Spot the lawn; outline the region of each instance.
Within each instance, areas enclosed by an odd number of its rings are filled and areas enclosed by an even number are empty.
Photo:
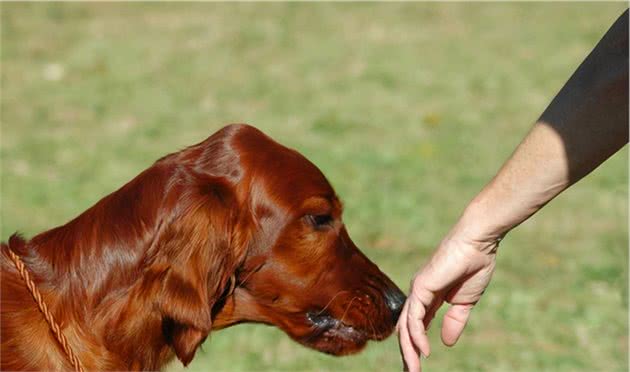
[[[494,174],[555,94],[627,4],[623,3],[204,3],[97,3],[3,3],[2,8],[1,240],[18,230],[28,236],[68,221],[167,153],[202,140],[228,122],[245,122],[255,125],[283,143],[301,151],[324,171],[346,204],[345,221],[355,242],[406,291],[412,274],[422,264],[467,203]],[[433,353],[424,364],[429,371],[513,371],[554,370],[625,371],[628,367],[628,151],[627,147],[504,239],[495,276],[458,345],[452,349],[440,346],[436,323],[431,333]],[[247,371],[253,370],[364,371],[401,370],[396,337],[371,345],[360,355],[336,359],[301,347],[276,329],[259,325],[242,325],[212,334],[188,370]],[[176,361],[167,370],[178,371],[184,368]]]

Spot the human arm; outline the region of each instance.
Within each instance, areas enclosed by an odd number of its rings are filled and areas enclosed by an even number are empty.
[[[420,369],[418,354],[430,355],[430,347],[425,330],[437,310],[445,300],[451,305],[445,314],[441,334],[443,342],[449,346],[455,344],[467,323],[470,311],[480,298],[488,284],[494,271],[496,250],[501,239],[512,229],[527,219],[564,190],[589,173],[628,142],[628,12],[626,11],[612,26],[552,101],[528,134],[497,174],[469,204],[458,221],[440,244],[425,266],[418,272],[412,282],[411,291],[400,318],[398,326],[401,351],[406,367],[412,372]]]

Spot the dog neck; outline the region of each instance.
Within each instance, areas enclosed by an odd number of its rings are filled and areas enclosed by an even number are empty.
[[[168,178],[161,167],[151,167],[119,190],[104,198],[91,208],[67,224],[38,235],[28,242],[17,236],[12,237],[8,245],[3,245],[2,264],[2,351],[19,350],[19,345],[24,345],[24,360],[29,361],[27,366],[5,366],[9,369],[70,369],[66,356],[58,344],[29,292],[3,251],[9,247],[21,257],[68,341],[86,369],[111,370],[158,369],[173,357],[174,353],[163,333],[163,319],[155,310],[151,300],[160,293],[159,278],[145,277],[143,270],[152,258],[147,254],[158,235],[161,205]],[[144,345],[147,349],[141,353],[136,352],[137,345]],[[33,338],[48,341],[33,343]]]
[[[212,329],[212,307],[225,288],[238,263],[244,256],[248,233],[233,235],[234,226],[247,223],[246,215],[234,214],[232,186],[225,177],[196,173],[190,169],[180,173],[181,165],[175,165],[167,158],[159,161],[117,191],[107,196],[69,223],[36,236],[17,251],[27,266],[76,353],[86,369],[159,369],[175,355],[186,365],[191,361],[197,348]],[[60,369],[55,364],[33,365],[32,369]],[[36,310],[35,303],[25,295],[23,305]],[[21,340],[25,346],[29,340]]]

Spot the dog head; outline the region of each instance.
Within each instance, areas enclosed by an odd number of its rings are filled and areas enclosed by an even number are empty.
[[[351,239],[342,220],[343,206],[331,185],[317,167],[297,152],[279,144],[255,128],[245,125],[230,125],[200,144],[161,160],[181,164],[182,173],[170,187],[175,191],[172,202],[181,217],[163,233],[166,250],[178,249],[183,269],[170,271],[166,278],[168,283],[162,307],[166,316],[173,320],[169,333],[178,357],[185,363],[191,359],[195,349],[211,329],[219,329],[243,322],[260,322],[278,327],[299,343],[334,356],[360,351],[368,340],[382,340],[393,331],[406,297],[387,276],[357,248]]]

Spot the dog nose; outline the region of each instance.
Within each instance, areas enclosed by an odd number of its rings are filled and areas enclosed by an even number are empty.
[[[397,288],[393,288],[385,291],[385,298],[387,306],[391,312],[393,321],[393,323],[397,323],[399,317],[407,297]]]

